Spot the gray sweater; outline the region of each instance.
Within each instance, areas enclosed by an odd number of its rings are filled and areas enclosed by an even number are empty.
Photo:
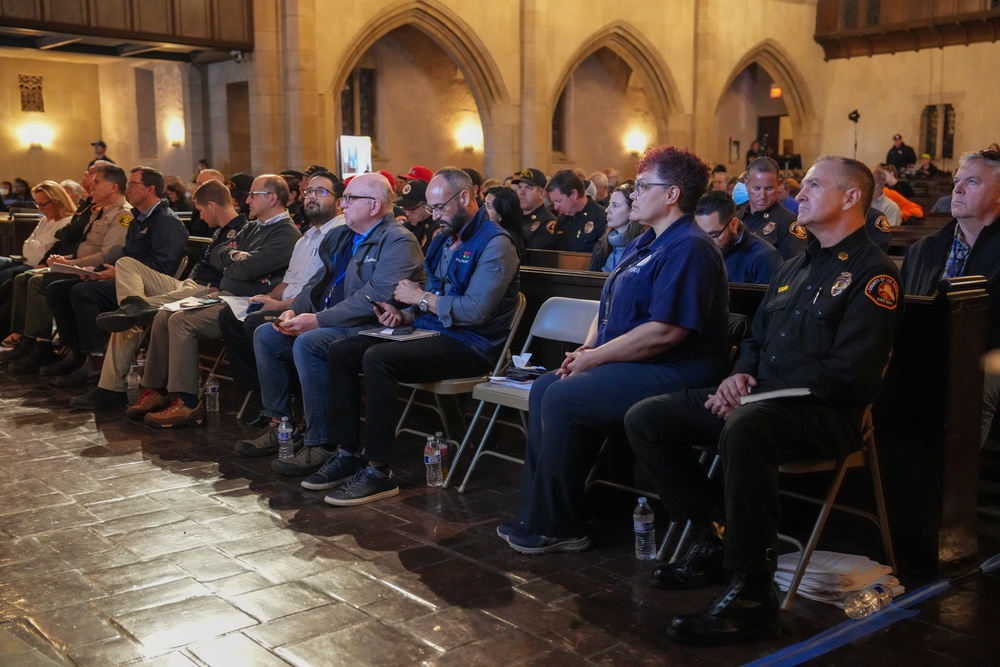
[[[211,265],[224,271],[219,290],[238,296],[250,296],[267,293],[282,280],[296,242],[302,236],[288,217],[272,224],[262,225],[257,220],[249,223],[235,236],[236,250],[221,244],[213,249],[210,258]],[[236,252],[247,252],[249,256],[238,259],[232,259]]]

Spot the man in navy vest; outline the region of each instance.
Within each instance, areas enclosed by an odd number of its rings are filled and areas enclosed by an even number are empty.
[[[398,486],[390,466],[398,412],[397,389],[399,383],[428,382],[487,374],[500,354],[519,300],[518,259],[513,239],[477,206],[472,179],[461,169],[447,167],[438,171],[426,189],[426,201],[441,229],[427,249],[424,267],[428,279],[424,287],[411,280],[400,280],[389,303],[376,302],[375,310],[383,327],[416,327],[416,331],[427,330],[440,334],[396,343],[363,334],[331,343],[328,360],[331,411],[329,415],[330,442],[339,448],[316,474],[329,478],[354,476],[324,498],[328,504],[339,506],[358,505],[398,495]],[[365,400],[365,433],[362,441],[360,423],[362,396]],[[370,204],[361,199],[349,206]],[[365,394],[361,390],[361,372],[364,376]]]

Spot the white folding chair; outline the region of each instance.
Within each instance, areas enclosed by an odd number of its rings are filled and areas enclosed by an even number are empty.
[[[477,383],[472,389],[473,399],[480,401],[475,414],[456,453],[444,485],[448,486],[455,472],[459,458],[470,440],[477,423],[487,404],[495,406],[476,451],[458,491],[464,492],[472,472],[482,456],[491,456],[518,463],[524,463],[522,459],[496,451],[484,449],[502,407],[513,408],[519,412],[522,430],[527,433],[526,415],[528,411],[528,392],[523,389],[509,387],[486,381]],[[520,354],[528,352],[533,341],[538,338],[568,343],[582,344],[585,340],[591,325],[598,312],[599,301],[553,297],[544,302],[536,315]]]

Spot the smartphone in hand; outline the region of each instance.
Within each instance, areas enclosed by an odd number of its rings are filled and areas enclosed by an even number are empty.
[[[380,313],[384,313],[386,311],[375,301],[374,301],[372,297],[366,294],[364,296],[367,301],[373,305],[376,310]]]

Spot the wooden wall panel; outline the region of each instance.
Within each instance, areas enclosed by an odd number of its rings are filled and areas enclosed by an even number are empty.
[[[135,18],[133,28],[139,32],[163,34],[171,34],[175,32],[173,25],[170,0],[143,0],[133,4]]]
[[[130,23],[130,9],[128,0],[90,0],[91,6],[90,20],[93,27],[109,30],[124,31],[133,29]]]
[[[211,12],[208,0],[185,0],[177,3],[177,32],[182,36],[206,39],[212,37]]]

